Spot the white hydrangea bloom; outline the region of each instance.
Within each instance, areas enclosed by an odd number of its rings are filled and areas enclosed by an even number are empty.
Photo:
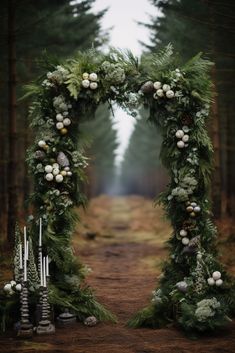
[[[204,299],[197,303],[197,308],[195,311],[195,315],[198,321],[203,322],[201,321],[205,321],[209,318],[214,316],[216,312],[216,308],[217,310],[220,306],[220,302],[214,297],[210,299]]]

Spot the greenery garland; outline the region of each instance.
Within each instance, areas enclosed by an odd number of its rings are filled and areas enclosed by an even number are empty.
[[[73,210],[74,206],[84,205],[85,199],[79,184],[84,181],[87,162],[80,140],[79,126],[81,122],[93,117],[98,106],[102,103],[114,101],[129,113],[135,116],[141,104],[149,108],[151,121],[160,128],[163,138],[161,157],[163,163],[169,171],[171,179],[168,189],[162,194],[160,199],[172,224],[173,232],[169,241],[170,251],[170,259],[165,265],[159,288],[154,292],[151,305],[136,315],[130,322],[130,326],[142,326],[157,327],[175,321],[186,330],[204,330],[213,329],[228,322],[228,315],[234,306],[230,280],[216,257],[215,243],[216,231],[210,219],[210,205],[208,198],[213,149],[205,128],[211,100],[211,83],[208,74],[212,63],[198,55],[182,67],[170,44],[158,54],[145,55],[140,63],[130,52],[124,54],[114,49],[105,55],[92,50],[84,53],[78,53],[76,57],[61,64],[48,61],[46,76],[39,79],[37,83],[28,87],[28,95],[33,95],[34,99],[29,115],[36,133],[35,142],[28,152],[28,163],[35,180],[32,200],[35,207],[35,216],[36,222],[32,221],[32,235],[38,234],[38,221],[41,216],[43,223],[43,247],[47,248],[51,263],[51,280],[50,301],[59,307],[69,307],[82,319],[89,314],[95,315],[100,319],[113,319],[112,315],[97,303],[91,290],[83,285],[84,267],[78,263],[71,248],[70,241],[77,217]]]

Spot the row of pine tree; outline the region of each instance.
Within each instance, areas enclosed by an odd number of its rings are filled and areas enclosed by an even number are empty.
[[[147,46],[143,43],[143,50],[154,52],[171,42],[178,53],[186,60],[201,51],[215,63],[211,73],[214,85],[214,101],[211,112],[211,119],[209,127],[214,146],[215,156],[215,170],[213,174],[211,193],[212,194],[214,213],[216,217],[234,214],[235,210],[235,118],[234,114],[235,108],[235,48],[233,44],[235,40],[235,5],[234,0],[150,0],[156,10],[152,15],[149,23],[140,25],[147,26],[151,34],[151,44]],[[124,158],[122,178],[130,192],[143,193],[143,184],[147,194],[153,195],[155,190],[159,190],[162,186],[164,174],[157,173],[159,145],[159,135],[154,133],[151,127],[147,127],[143,122],[146,118],[146,114],[141,114],[142,119],[138,120],[135,130]],[[144,181],[150,184],[147,190]],[[131,171],[127,165],[132,165]],[[160,15],[156,16],[157,10]],[[152,175],[155,180],[151,179]]]
[[[30,211],[25,201],[33,188],[25,161],[25,152],[33,138],[28,119],[29,101],[20,99],[23,94],[23,86],[33,80],[44,71],[42,55],[43,51],[61,58],[71,57],[74,52],[92,47],[100,48],[108,42],[108,33],[102,31],[101,22],[106,10],[94,14],[92,8],[95,0],[83,0],[75,3],[68,0],[35,1],[31,0],[1,0],[0,29],[0,85],[1,89],[0,102],[0,180],[0,208],[1,240],[8,236],[8,241],[12,242],[16,218],[21,220],[27,217]],[[235,38],[235,19],[234,15],[235,5],[232,0],[150,0],[156,10],[152,13],[149,23],[139,23],[150,30],[150,46],[143,43],[143,50],[155,52],[170,42],[185,60],[202,50],[215,64],[211,73],[214,84],[214,102],[212,107],[210,129],[215,151],[215,170],[213,177],[211,192],[214,203],[214,214],[218,217],[232,214],[235,210],[235,138],[234,98],[235,90],[235,49],[233,45]],[[137,193],[147,196],[153,196],[164,188],[167,181],[166,175],[159,162],[159,155],[161,140],[159,133],[147,121],[147,112],[142,110],[137,121],[122,163],[118,189],[114,189],[115,173],[115,151],[117,147],[117,138],[112,119],[107,107],[103,106],[98,110],[96,120],[83,124],[81,129],[88,143],[86,149],[90,161],[87,173],[90,182],[85,187],[86,194],[90,197],[105,192],[118,191],[124,193]]]
[[[3,0],[1,4],[0,25],[0,58],[1,62],[0,73],[0,85],[1,89],[0,104],[0,123],[1,127],[0,150],[0,209],[1,239],[5,240],[7,236],[9,244],[13,241],[15,224],[16,220],[24,220],[28,215],[30,211],[26,202],[33,187],[28,174],[25,159],[26,151],[33,138],[28,117],[29,101],[20,99],[24,93],[23,87],[44,72],[43,61],[48,54],[62,58],[70,57],[78,50],[84,50],[92,47],[99,48],[108,41],[108,33],[102,31],[101,22],[106,10],[94,14],[92,8],[95,0],[84,0],[77,2],[72,2],[68,0],[42,0],[38,1],[28,0]],[[92,127],[83,126],[84,134],[88,134],[91,141],[92,136],[88,131],[96,131],[93,143],[88,144],[87,148],[91,166],[87,171],[92,182],[86,187],[87,195],[98,193],[113,173],[114,153],[116,146],[116,137],[107,108],[103,106],[97,114],[97,121],[91,122]],[[94,161],[93,151],[96,151],[96,161]],[[101,179],[103,174],[106,179]]]

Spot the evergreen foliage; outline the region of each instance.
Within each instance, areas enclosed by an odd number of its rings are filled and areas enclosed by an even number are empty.
[[[82,318],[85,312],[91,314],[95,313],[100,318],[107,317],[107,313],[95,300],[91,291],[83,285],[84,273],[82,265],[78,265],[70,246],[70,240],[76,220],[73,207],[85,203],[78,182],[84,179],[84,170],[87,165],[80,142],[80,124],[93,116],[101,103],[114,101],[134,116],[140,104],[149,107],[149,118],[160,130],[162,136],[161,159],[168,171],[171,179],[168,189],[161,196],[160,200],[164,207],[173,227],[173,233],[169,241],[170,253],[170,260],[166,263],[159,290],[154,292],[154,300],[150,308],[144,310],[132,322],[133,326],[145,325],[159,327],[164,322],[177,322],[185,329],[206,330],[222,325],[233,307],[224,299],[232,296],[230,280],[216,257],[215,243],[216,231],[210,220],[210,204],[208,200],[208,189],[211,170],[213,150],[205,128],[211,100],[211,84],[208,74],[212,64],[199,55],[182,65],[169,46],[164,51],[157,54],[146,55],[140,64],[130,52],[124,53],[114,50],[105,55],[92,50],[77,54],[74,59],[55,66],[49,65],[47,74],[29,88],[34,100],[31,111],[32,124],[36,133],[35,142],[28,154],[28,163],[35,180],[35,191],[32,198],[37,213],[36,218],[42,217],[44,233],[43,246],[47,247],[51,261],[51,301],[60,307],[69,306]],[[219,276],[212,287],[207,281],[215,272]],[[150,91],[143,90],[143,84],[151,80]],[[182,229],[188,235],[183,240],[181,233]],[[71,124],[63,125],[68,117]],[[201,267],[204,272],[199,274]],[[64,155],[61,161],[61,151]],[[57,174],[61,175],[57,181]]]

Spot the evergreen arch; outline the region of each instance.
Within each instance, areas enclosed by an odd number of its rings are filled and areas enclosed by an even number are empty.
[[[84,204],[84,197],[79,186],[85,177],[84,169],[87,164],[79,139],[79,125],[82,121],[92,118],[100,103],[115,102],[133,116],[141,105],[148,107],[150,120],[160,129],[163,139],[161,151],[162,162],[168,170],[171,180],[168,188],[161,196],[160,200],[172,225],[173,231],[169,240],[170,256],[164,268],[159,287],[154,293],[151,305],[133,318],[130,323],[134,327],[142,325],[157,327],[175,320],[185,329],[195,329],[200,330],[213,329],[227,322],[227,317],[232,307],[231,282],[218,260],[215,246],[216,230],[211,220],[209,196],[210,178],[212,167],[213,148],[206,129],[211,100],[211,82],[208,74],[212,63],[198,55],[182,66],[179,59],[173,52],[170,45],[157,54],[145,55],[140,62],[129,52],[124,54],[113,49],[107,55],[93,50],[78,53],[76,57],[63,63],[47,63],[47,74],[28,88],[28,94],[33,96],[30,118],[35,132],[35,141],[28,153],[28,164],[34,178],[34,192],[32,196],[35,212],[31,230],[33,236],[38,233],[38,219],[43,218],[43,246],[47,249],[51,262],[51,280],[50,299],[53,304],[59,307],[68,307],[76,312],[81,319],[88,314],[95,314],[100,320],[114,318],[95,299],[91,290],[83,285],[84,267],[77,260],[73,253],[70,242],[77,218],[74,207]]]

